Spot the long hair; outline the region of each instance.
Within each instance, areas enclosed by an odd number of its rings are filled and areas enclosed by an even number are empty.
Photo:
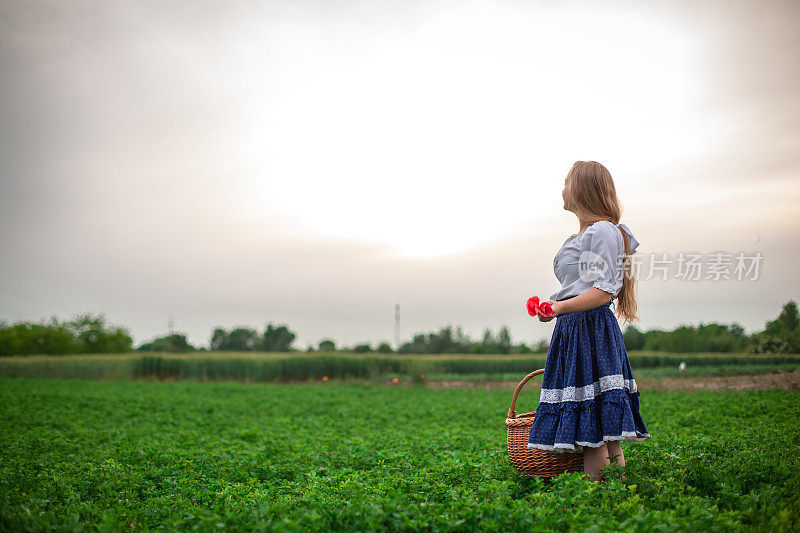
[[[592,223],[602,220],[607,220],[619,225],[622,210],[611,173],[601,164],[594,161],[576,161],[567,175],[565,186],[565,208],[577,215],[579,219]],[[638,309],[635,293],[635,279],[632,272],[630,245],[630,236],[619,227],[624,242],[623,273],[623,285],[617,297],[616,314],[627,322],[638,320]]]

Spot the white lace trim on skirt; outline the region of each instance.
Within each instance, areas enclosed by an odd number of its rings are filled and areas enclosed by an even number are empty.
[[[571,452],[579,452],[583,450],[583,447],[599,447],[608,441],[617,441],[624,440],[634,442],[639,442],[651,437],[649,433],[641,434],[635,431],[623,431],[620,436],[604,436],[602,441],[594,442],[576,441],[574,445],[567,443],[556,443],[552,446],[544,444],[532,443],[528,442],[527,447],[530,449],[537,449],[556,453]]]
[[[579,402],[588,399],[592,399],[607,390],[616,389],[627,389],[631,392],[635,392],[638,390],[634,379],[625,379],[622,374],[602,376],[598,381],[583,387],[567,387],[560,389],[541,389],[540,398],[540,403],[558,403],[568,401]]]

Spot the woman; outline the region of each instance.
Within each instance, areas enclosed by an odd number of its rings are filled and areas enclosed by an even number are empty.
[[[619,223],[621,208],[611,174],[602,164],[592,161],[577,161],[567,174],[563,192],[564,208],[578,216],[579,232],[570,236],[554,258],[554,271],[563,288],[551,296],[552,316],[537,315],[540,321],[557,320],[547,355],[539,403],[529,437],[528,447],[557,453],[584,452],[584,473],[593,479],[599,479],[599,471],[614,457],[620,466],[626,465],[620,440],[641,441],[650,436],[639,412],[639,394],[629,363],[620,327],[610,305],[615,301],[615,312],[627,322],[638,320],[630,258],[639,244],[627,226]]]

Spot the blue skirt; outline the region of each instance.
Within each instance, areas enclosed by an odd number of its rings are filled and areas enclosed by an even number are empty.
[[[546,360],[539,402],[529,436],[528,448],[558,453],[583,451],[584,447],[600,447],[607,441],[641,441],[650,437],[639,411],[639,393],[629,363],[620,327],[609,303],[592,309],[558,315]]]

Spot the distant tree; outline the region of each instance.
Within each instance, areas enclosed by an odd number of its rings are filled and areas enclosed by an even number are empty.
[[[524,343],[520,343],[520,344],[513,347],[512,352],[518,354],[528,354],[533,353],[533,350]]]
[[[414,334],[412,341],[402,344],[397,351],[400,353],[407,353],[420,354],[427,353],[431,354],[454,353],[468,353],[470,348],[468,340],[460,325],[455,331],[455,336],[452,325],[447,325],[434,332]]]
[[[412,341],[403,344],[398,351],[400,353],[417,354],[421,354],[426,353],[426,348],[425,335],[420,333],[413,336]]]
[[[771,336],[785,341],[787,346],[787,351],[793,353],[800,351],[800,317],[798,314],[798,306],[795,301],[791,300],[785,303],[779,316],[774,320],[767,323],[764,333],[767,336]]]
[[[325,339],[320,341],[318,347],[319,345],[319,351],[324,352],[332,352],[336,351],[336,346],[334,341],[330,339]]]
[[[401,345],[397,353],[418,354],[469,353],[482,354],[506,354],[512,352],[511,335],[507,326],[502,326],[496,338],[489,327],[484,330],[482,340],[478,342],[473,342],[460,325],[455,328],[455,333],[452,325],[446,325],[435,332],[415,334],[412,340]]]
[[[764,330],[753,334],[750,338],[748,344],[749,351],[756,353],[800,353],[800,316],[798,316],[798,305],[793,299],[783,305],[781,312],[776,319],[768,321]]]
[[[534,349],[534,353],[548,353],[549,347],[549,343],[547,340],[541,339],[536,345]]]
[[[645,335],[636,327],[632,325],[628,325],[623,333],[623,340],[627,350],[642,350],[645,345]]]
[[[87,312],[76,316],[67,323],[67,327],[72,330],[85,353],[121,353],[131,351],[133,339],[126,328],[108,326],[104,314],[94,315]]]
[[[287,352],[291,351],[291,346],[297,335],[285,325],[275,326],[271,323],[268,323],[262,337],[261,345],[261,349],[268,352]]]
[[[0,356],[15,355],[44,354],[52,355],[78,353],[83,352],[83,346],[78,341],[74,332],[64,323],[60,322],[53,316],[48,324],[43,323],[39,324],[24,322],[17,322],[11,325],[6,321],[0,322]]]
[[[734,323],[728,326],[729,333],[735,337],[744,337],[745,333],[745,332],[744,328],[738,323]]]
[[[697,326],[689,325],[680,325],[671,331],[665,331],[657,329],[649,330],[643,333],[644,342],[640,349],[677,353],[718,352],[735,352],[744,350],[746,338],[738,332],[740,326],[733,327],[715,323],[701,324]],[[632,346],[636,346],[641,343],[635,334],[628,334],[626,341],[626,347],[629,339],[633,338]]]
[[[226,338],[226,344],[223,350],[230,351],[255,351],[258,347],[258,335],[255,329],[245,327],[236,327],[229,332]]]
[[[258,341],[258,334],[253,328],[237,327],[228,332],[221,328],[216,328],[213,332],[210,342],[211,350],[218,351],[252,351],[257,347]]]
[[[373,351],[370,345],[371,344],[359,344],[354,347],[353,350],[354,353],[365,353]]]
[[[493,354],[508,353],[509,346],[504,343],[510,343],[510,336],[507,331],[503,332],[504,327],[502,327],[496,338],[491,328],[486,328],[484,329],[481,342],[472,344],[471,349],[471,353],[480,354]],[[505,335],[507,340],[501,338]]]
[[[15,355],[46,354],[55,355],[75,353],[124,353],[132,350],[132,338],[127,329],[109,325],[103,314],[95,315],[90,313],[78,314],[70,320],[61,322],[54,315],[49,322],[34,323],[30,322],[0,323],[0,355]]]
[[[429,333],[425,342],[426,346],[425,353],[433,353],[437,354],[448,353],[453,353],[457,352],[457,346],[453,337],[452,327],[448,325],[439,329],[437,333]]]
[[[784,304],[781,312],[776,319],[767,323],[765,330],[766,333],[775,335],[790,334],[794,333],[800,326],[800,315],[798,312],[798,305],[795,301],[791,300]]]
[[[254,329],[246,327],[238,327],[228,331],[218,327],[213,331],[210,343],[211,350],[220,351],[253,351],[260,350],[272,352],[286,352],[291,351],[291,345],[296,337],[295,333],[289,330],[287,326],[283,325],[277,327],[269,323],[261,336]]]
[[[376,351],[380,353],[393,353],[394,351],[392,347],[388,343],[384,342],[381,342]]]
[[[483,345],[488,347],[494,344],[493,331],[489,328],[485,328],[483,333],[482,342]]]
[[[166,336],[160,337],[153,340],[138,347],[138,351],[158,352],[179,353],[193,352],[198,350],[188,342],[185,334],[172,334]]]
[[[496,343],[494,339],[493,333],[490,328],[485,328],[481,337],[481,341],[472,343],[470,347],[470,353],[479,354],[487,354],[496,353]]]
[[[227,333],[224,329],[220,328],[216,328],[213,332],[210,341],[210,349],[213,351],[220,351],[224,350],[227,343]]]
[[[751,336],[748,346],[748,351],[759,354],[777,354],[790,353],[790,348],[788,343],[785,338],[779,337],[772,335],[768,335],[763,332],[759,332]]]
[[[503,354],[507,354],[510,352],[511,344],[511,338],[510,333],[508,327],[504,325],[500,329],[497,340],[498,353]]]

